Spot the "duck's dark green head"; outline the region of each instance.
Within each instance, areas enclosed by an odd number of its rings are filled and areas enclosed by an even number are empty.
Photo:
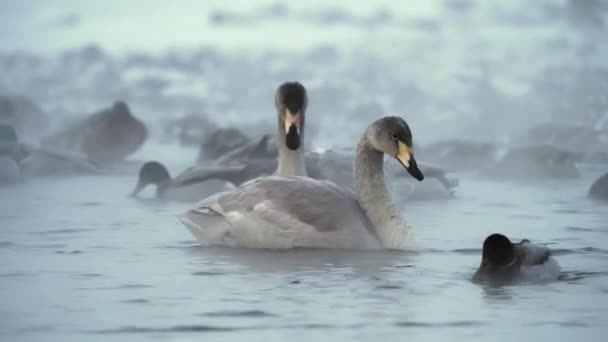
[[[496,269],[505,268],[513,264],[515,260],[515,252],[513,244],[507,237],[501,234],[492,234],[486,238],[483,245],[482,260],[489,266]]]
[[[159,189],[169,182],[171,178],[169,173],[166,167],[160,163],[155,161],[147,162],[140,168],[138,182],[131,196],[135,197],[148,185],[157,185],[157,194],[159,194]]]

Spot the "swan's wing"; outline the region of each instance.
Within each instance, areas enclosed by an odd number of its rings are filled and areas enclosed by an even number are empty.
[[[279,214],[283,217],[287,217],[292,221],[297,221],[315,228],[319,231],[333,231],[341,228],[345,222],[368,222],[352,191],[341,188],[330,182],[303,177],[265,177],[253,181],[246,186],[240,188],[235,192],[223,194],[217,198],[217,203],[223,213],[236,212],[254,212],[259,215],[275,215]]]
[[[545,263],[549,258],[551,254],[550,251],[546,246],[532,243],[528,240],[524,240],[519,243],[514,244],[515,250],[517,254],[523,265],[529,266],[536,265],[540,265]]]

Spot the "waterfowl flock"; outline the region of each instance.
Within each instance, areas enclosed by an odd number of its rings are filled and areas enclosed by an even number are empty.
[[[172,126],[183,145],[197,144],[199,149],[194,164],[173,178],[161,159],[141,163],[132,197],[140,197],[143,189],[154,185],[157,199],[187,201],[194,207],[178,218],[201,245],[276,249],[299,248],[387,249],[410,250],[417,248],[407,221],[391,198],[390,184],[397,182],[402,198],[416,200],[457,199],[460,183],[455,174],[466,173],[502,181],[530,181],[549,179],[565,181],[579,177],[578,163],[602,158],[602,153],[591,154],[576,152],[585,144],[603,145],[598,136],[590,137],[587,127],[557,127],[558,134],[538,134],[538,125],[517,139],[517,143],[499,144],[495,142],[458,139],[444,139],[421,145],[414,144],[413,133],[405,119],[399,116],[379,116],[362,131],[358,143],[349,148],[333,147],[324,150],[306,151],[306,126],[309,100],[306,88],[300,82],[284,82],[275,91],[276,133],[251,137],[236,127],[221,127],[206,119],[190,116]],[[118,100],[108,107],[61,127],[35,144],[21,141],[19,137],[41,128],[28,125],[43,112],[23,98],[3,96],[0,102],[0,184],[18,184],[31,177],[100,174],[111,173],[146,142],[150,132],[124,101]],[[513,243],[504,235],[494,233],[483,242],[482,263],[472,279],[480,283],[510,283],[530,275],[532,269],[546,268],[541,278],[548,279],[559,267],[546,247],[525,241]],[[586,192],[590,199],[608,202],[608,174],[603,174]],[[558,143],[565,133],[568,137],[568,145]]]

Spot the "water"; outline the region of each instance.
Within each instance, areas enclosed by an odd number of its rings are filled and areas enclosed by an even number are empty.
[[[0,241],[0,315],[0,333],[3,340],[89,340],[106,339],[130,341],[151,339],[184,340],[207,338],[224,341],[243,340],[368,340],[373,339],[402,340],[404,336],[429,340],[489,340],[539,339],[568,340],[575,337],[596,340],[607,331],[608,255],[608,208],[583,198],[590,176],[572,182],[523,185],[495,183],[464,175],[456,199],[402,204],[423,250],[415,253],[316,250],[268,251],[200,247],[175,216],[191,206],[185,204],[126,198],[134,182],[133,176],[82,177],[70,179],[33,180],[21,185],[0,189],[2,233]],[[485,289],[468,281],[480,259],[480,246],[487,233],[502,232],[514,239],[525,238],[550,244],[563,271],[559,282]]]
[[[460,184],[454,199],[409,203],[400,197],[398,184],[394,196],[413,226],[420,253],[312,250],[268,251],[200,247],[176,217],[192,205],[127,198],[135,183],[135,170],[118,175],[29,180],[23,184],[0,187],[0,341],[184,340],[247,341],[317,340],[451,341],[526,340],[601,340],[608,331],[608,207],[585,199],[590,182],[606,171],[607,165],[581,165],[583,177],[561,182],[545,180],[530,184],[502,183],[459,173]],[[382,113],[397,113],[408,119],[417,145],[448,137],[510,141],[538,121],[598,124],[606,119],[605,95],[608,52],[603,9],[573,5],[579,1],[491,1],[448,0],[395,2],[309,1],[305,2],[235,1],[228,3],[180,1],[179,5],[131,1],[96,4],[59,0],[50,3],[1,1],[0,93],[25,94],[47,111],[51,128],[60,127],[65,117],[86,115],[123,98],[152,131],[150,139],[132,160],[156,159],[169,165],[173,174],[194,162],[196,150],[182,147],[162,132],[166,121],[188,114],[205,115],[219,124],[235,124],[254,136],[275,124],[271,98],[279,82],[299,79],[308,89],[310,100],[306,133],[312,147],[353,146],[362,129]],[[483,238],[494,232],[549,245],[563,269],[559,282],[493,288],[474,285],[469,280],[479,263]],[[23,138],[35,143],[41,136]]]

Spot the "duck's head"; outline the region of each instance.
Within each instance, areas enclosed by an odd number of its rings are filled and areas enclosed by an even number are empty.
[[[131,116],[131,112],[128,106],[124,101],[118,100],[113,103],[112,107],[112,111],[116,116],[117,117],[127,117]]]
[[[507,268],[515,263],[515,252],[513,243],[505,236],[501,234],[492,234],[486,238],[483,244],[482,261],[486,265],[495,269],[503,269]]]
[[[295,150],[299,149],[302,142],[302,138],[304,129],[305,114],[308,104],[308,100],[306,90],[304,86],[298,82],[285,82],[277,89],[275,97],[275,108],[276,106],[279,122],[279,136],[284,138],[284,142],[287,148],[291,150]]]
[[[398,160],[411,176],[420,181],[424,180],[424,176],[417,164],[413,151],[413,140],[411,131],[407,123],[403,118],[395,116],[387,116],[376,121],[366,130],[366,139],[374,148]]]
[[[473,277],[473,281],[479,283],[485,283],[499,286],[510,283],[517,279],[520,268],[520,264],[517,259],[515,249],[515,245],[505,236],[501,234],[492,234],[486,238],[483,244],[482,259],[480,266]]]
[[[162,190],[169,182],[171,178],[169,173],[166,167],[160,163],[155,161],[146,162],[140,169],[138,181],[136,186],[131,195],[132,197],[136,197],[146,186],[151,185],[157,185],[157,196],[162,195]]]

